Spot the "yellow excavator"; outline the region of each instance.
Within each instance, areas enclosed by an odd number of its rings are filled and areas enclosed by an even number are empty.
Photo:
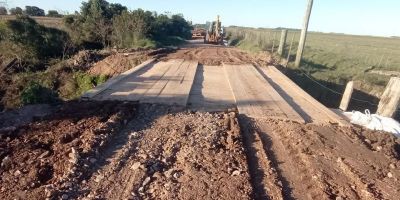
[[[223,38],[224,40],[224,30],[221,25],[220,17],[218,14],[217,19],[218,20],[211,22],[208,31],[207,29],[206,35],[204,38],[204,43],[209,44],[218,44],[223,45],[224,43]]]

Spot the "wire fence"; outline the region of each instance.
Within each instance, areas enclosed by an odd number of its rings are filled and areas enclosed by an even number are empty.
[[[392,71],[400,73],[400,38],[390,38],[366,36],[358,36],[330,33],[329,34],[312,32],[308,34],[302,64],[299,70],[306,78],[333,94],[342,96],[343,93],[329,87],[319,81],[334,83],[341,86],[346,85],[348,81],[354,80],[360,82],[360,90],[369,95],[380,97],[390,78],[387,74],[393,74]],[[280,40],[281,29],[262,29],[238,28],[229,28],[228,35],[232,44],[253,51],[268,51],[272,53],[276,53]],[[300,30],[288,30],[287,39],[282,56],[286,67],[291,66],[295,58],[299,40]],[[351,99],[357,102],[367,104],[371,106],[377,106],[377,104],[367,99],[352,97]]]

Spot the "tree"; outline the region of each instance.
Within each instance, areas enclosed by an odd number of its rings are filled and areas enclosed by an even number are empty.
[[[25,9],[25,14],[31,16],[45,16],[45,14],[44,10],[39,8],[35,6],[26,6]]]
[[[58,11],[54,10],[49,10],[47,15],[45,16],[49,17],[53,17],[60,18],[64,15],[59,14]]]
[[[23,12],[22,8],[18,7],[14,8],[11,8],[9,11],[11,15],[22,15],[23,13]]]
[[[66,29],[68,32],[71,38],[71,39],[75,46],[80,46],[84,44],[87,40],[84,34],[83,33],[83,29],[84,19],[78,14],[74,14],[76,15],[70,15],[64,16],[63,21],[64,25],[68,28]]]
[[[112,17],[119,15],[128,9],[120,4],[111,4],[104,0],[90,0],[87,2],[82,2],[80,17],[79,21],[83,23],[82,26],[81,33],[84,37],[87,42],[97,43],[100,41],[103,46],[107,46],[110,42],[110,38],[112,31],[111,26],[112,28]]]
[[[151,12],[145,11],[140,9],[130,12],[125,11],[120,15],[118,15],[113,18],[113,44],[119,47],[130,47],[135,46],[138,41],[149,38],[149,34],[154,21],[154,17]]]
[[[191,37],[191,33],[192,27],[185,19],[183,16],[184,15],[178,14],[180,15],[174,15],[171,17],[172,23],[171,35],[174,36],[178,36],[188,39]]]
[[[6,8],[4,7],[0,7],[0,15],[7,15],[8,13]]]
[[[110,3],[104,0],[90,0],[87,2],[82,2],[81,11],[81,15],[86,18],[87,17],[100,16],[110,20],[115,16],[117,15],[121,15],[123,11],[128,11],[127,7],[117,3]]]
[[[109,9],[109,11],[112,16],[113,17],[117,15],[121,15],[123,12],[128,10],[127,7],[123,6],[122,5],[117,3],[115,4],[111,3],[113,4],[110,4]]]
[[[191,36],[191,32],[192,28],[190,24],[186,21],[182,15],[172,15],[170,18],[169,16],[165,14],[161,14],[161,15],[156,16],[152,31],[152,36],[156,39],[161,39],[165,38],[169,36],[178,36],[184,38],[190,38]]]
[[[103,17],[110,19],[113,17],[107,16],[107,12],[109,8],[109,4],[107,1],[103,0],[90,0],[87,2],[82,2],[81,11],[81,13],[80,13],[84,18]]]

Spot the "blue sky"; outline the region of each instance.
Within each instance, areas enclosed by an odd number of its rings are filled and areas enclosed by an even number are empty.
[[[109,2],[118,2],[133,10],[139,8],[163,13],[168,11],[172,13],[182,13],[187,19],[197,23],[203,23],[212,20],[219,14],[225,26],[233,25],[253,27],[283,27],[300,28],[302,24],[302,19],[304,15],[307,0],[193,0],[109,0]],[[310,31],[334,32],[364,35],[391,36],[400,36],[400,0],[314,0],[314,5],[310,23]],[[8,0],[8,7],[31,5],[40,7],[46,10],[53,9],[72,13],[80,7],[82,0]]]

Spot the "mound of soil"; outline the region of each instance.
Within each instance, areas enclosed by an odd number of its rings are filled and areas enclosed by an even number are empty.
[[[85,165],[90,164],[90,157],[94,155],[98,148],[106,143],[109,138],[118,131],[135,112],[136,105],[127,103],[104,102],[100,103],[84,102],[79,102],[75,101],[66,103],[59,108],[55,113],[47,117],[40,119],[33,123],[12,129],[7,132],[3,131],[0,135],[0,159],[1,163],[0,172],[1,176],[0,183],[0,199],[44,199],[47,197],[55,197],[62,188],[67,187],[68,182],[76,175],[78,167],[80,172],[85,171]]]
[[[162,48],[153,50],[149,49],[143,49],[133,50],[127,51],[129,50],[119,52],[111,55],[101,61],[96,63],[89,68],[88,72],[93,75],[105,75],[109,77],[114,77],[112,76],[118,75],[134,67],[151,58],[159,57],[165,54],[173,51],[173,49]]]
[[[392,186],[399,185],[400,170],[400,139],[388,133],[365,130],[361,128],[354,127],[320,126],[310,124],[306,125],[276,120],[250,120],[243,118],[241,122],[249,151],[250,171],[255,182],[254,186],[259,198],[282,199],[391,199],[397,199],[400,193],[399,188]]]
[[[126,55],[121,53],[117,53],[112,55],[101,61],[94,64],[88,71],[90,74],[95,75],[105,75],[109,77],[114,77],[112,76],[118,75],[132,68],[149,59],[149,55],[148,57],[147,54],[142,53],[132,54]]]
[[[67,102],[51,115],[1,134],[0,147],[1,174],[0,185],[0,199],[25,199],[66,198],[125,199],[191,199],[195,198],[212,199],[251,199],[252,189],[238,123],[235,113],[201,113],[183,112],[171,107],[151,105],[138,105],[129,103],[109,102]]]
[[[70,59],[69,60],[69,61],[74,68],[82,70],[87,70],[95,63],[111,55],[111,52],[109,51],[95,51],[87,50],[84,50],[80,51]]]

